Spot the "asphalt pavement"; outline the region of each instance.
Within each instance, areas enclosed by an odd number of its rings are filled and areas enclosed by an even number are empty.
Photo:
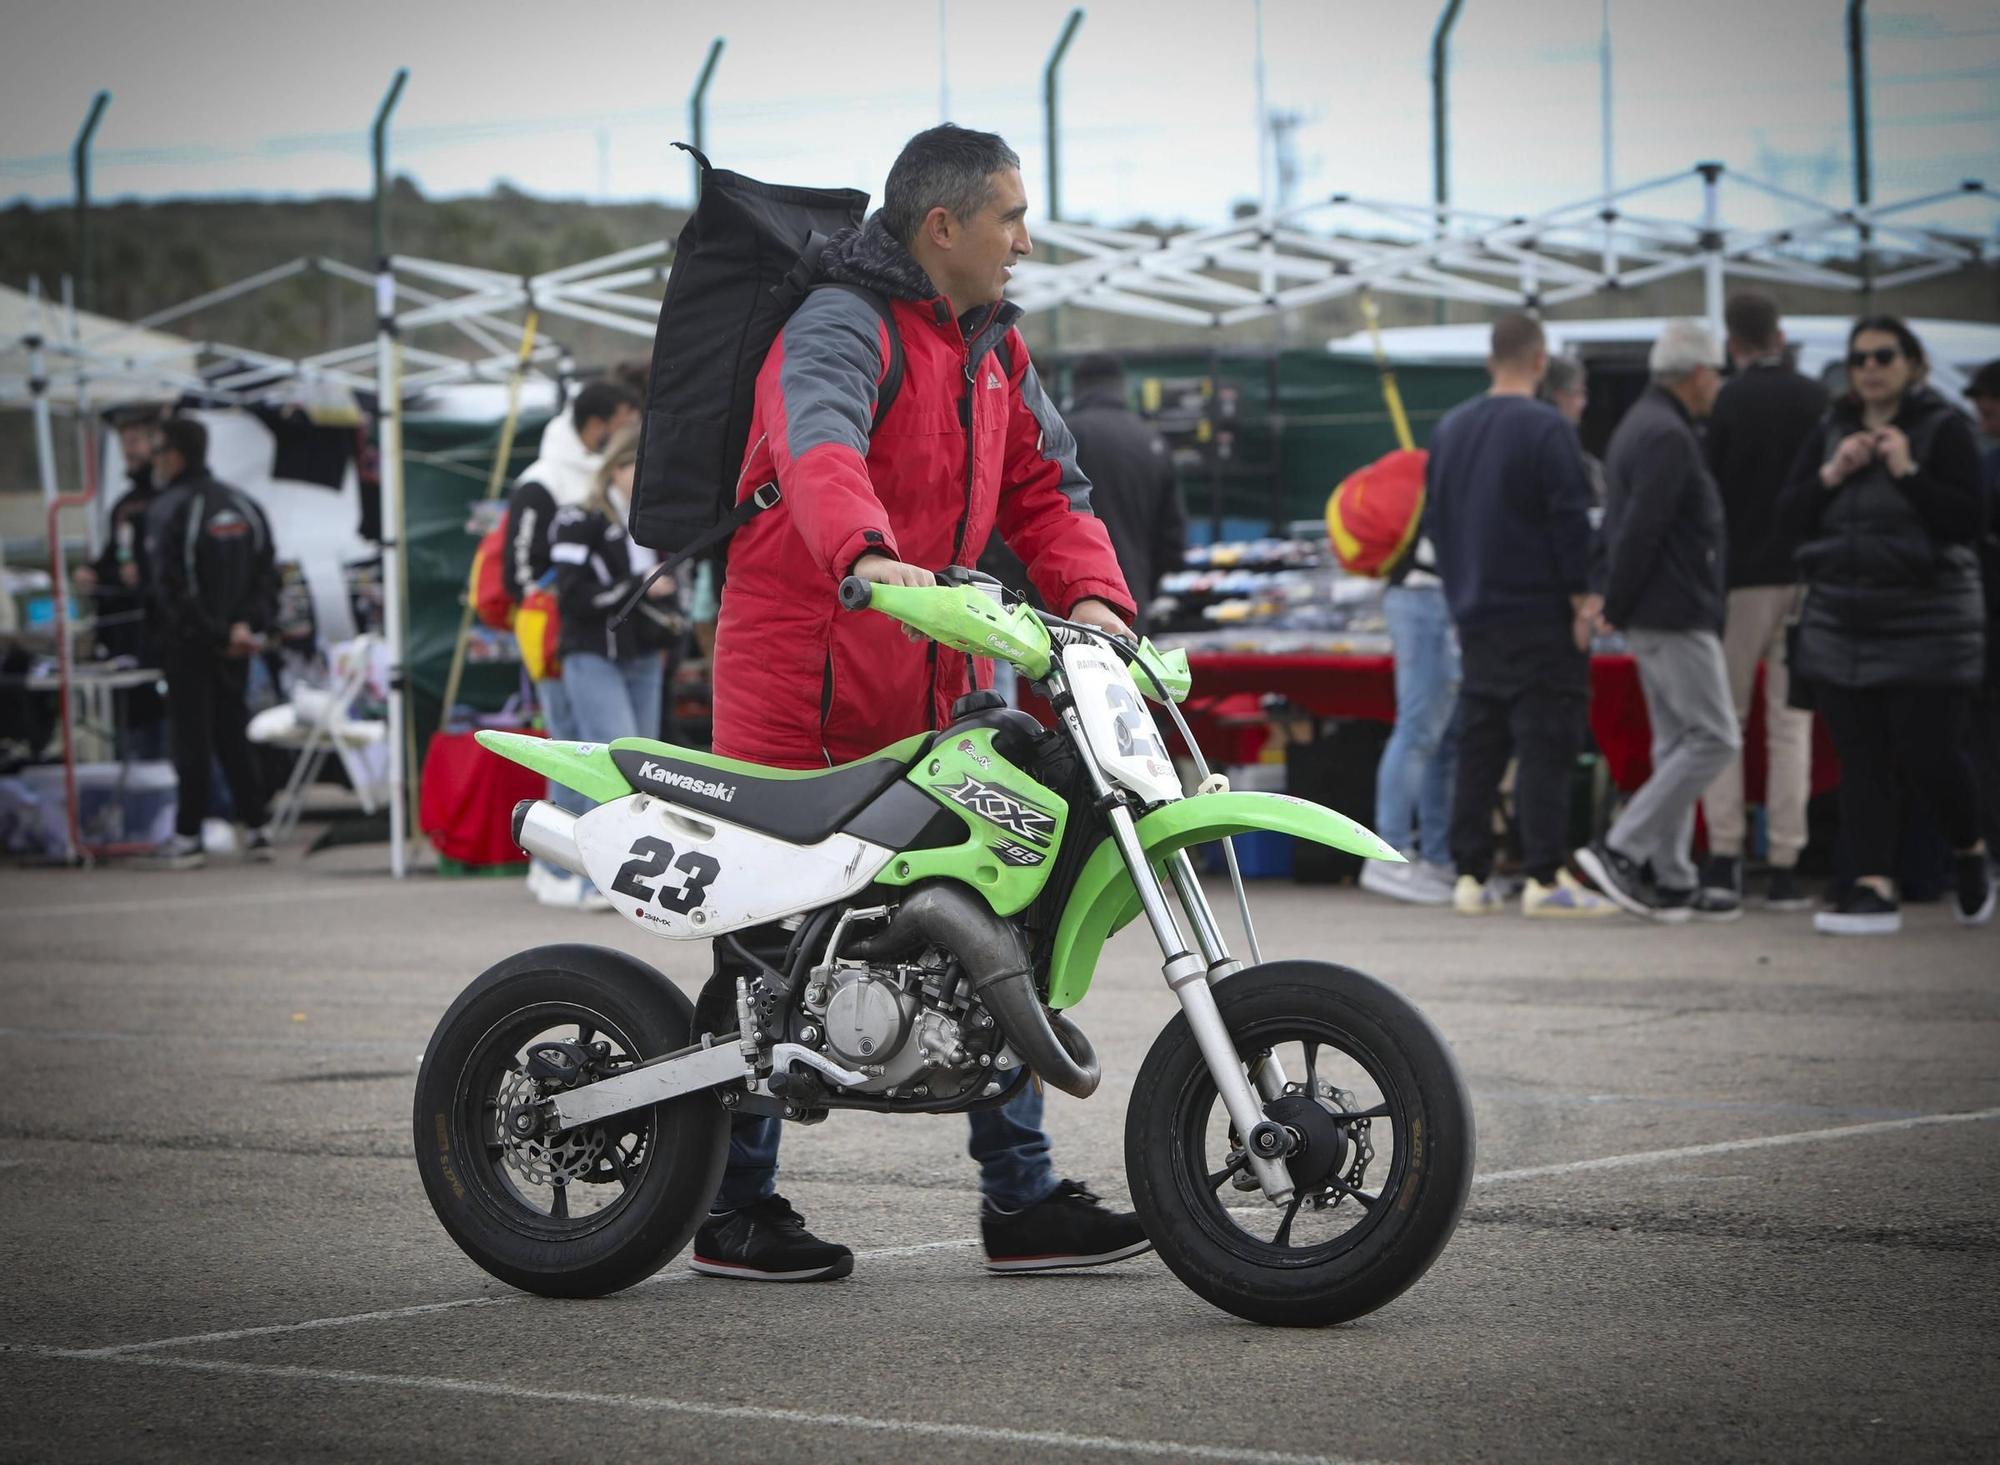
[[[1479,1172],[1462,1226],[1429,1277],[1382,1311],[1332,1330],[1260,1329],[1212,1309],[1149,1255],[1091,1273],[1004,1279],[984,1274],[964,1120],[845,1114],[786,1135],[781,1186],[819,1232],[857,1249],[850,1280],[787,1288],[693,1278],[679,1259],[648,1284],[597,1302],[551,1302],[512,1291],[472,1266],[431,1216],[411,1156],[409,1108],[418,1057],[440,1012],[478,971],[524,946],[581,938],[636,952],[694,992],[706,957],[605,916],[540,910],[516,880],[389,878],[380,845],[305,857],[295,845],[272,864],[175,873],[0,868],[0,1399],[0,1461],[207,1459],[957,1462],[1016,1460],[1395,1461],[1993,1460],[2000,1457],[2000,1185],[2000,928],[1962,931],[1943,907],[1913,908],[1898,939],[1817,938],[1807,917],[1755,911],[1730,925],[1660,929],[1630,920],[1564,925],[1400,907],[1348,888],[1252,885],[1264,953],[1336,960],[1383,977],[1421,1005],[1451,1041],[1476,1099]],[[1124,1106],[1143,1053],[1175,1009],[1142,931],[1117,937],[1077,1018],[1101,1050],[1107,1079],[1090,1101],[1049,1096],[1058,1168],[1121,1201]]]

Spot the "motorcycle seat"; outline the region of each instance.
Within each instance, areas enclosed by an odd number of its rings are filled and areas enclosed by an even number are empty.
[[[824,769],[796,770],[772,768],[648,739],[622,738],[609,744],[611,759],[634,791],[659,797],[696,815],[707,815],[796,844],[816,844],[831,836],[858,812],[903,777],[928,744],[929,734],[920,734],[881,749],[870,757]]]

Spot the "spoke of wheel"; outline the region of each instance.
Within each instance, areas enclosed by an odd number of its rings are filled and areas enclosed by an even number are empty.
[[[597,1031],[589,1024],[580,1021],[578,1025],[578,1035],[577,1042],[579,1046],[587,1047]]]
[[[1331,1187],[1353,1197],[1366,1209],[1370,1209],[1382,1199],[1381,1194],[1370,1194],[1355,1187],[1336,1176],[1327,1181]]]
[[[609,1162],[621,1186],[621,1190],[628,1190],[631,1184],[625,1162],[615,1142],[606,1151]]]
[[[1208,1188],[1212,1191],[1218,1189],[1223,1182],[1242,1168],[1247,1162],[1247,1156],[1239,1155],[1232,1158],[1224,1168],[1208,1177]]]
[[[1391,1110],[1386,1102],[1364,1111],[1352,1112],[1339,1112],[1335,1115],[1336,1121],[1342,1124],[1369,1119],[1391,1117]]]
[[[503,1157],[506,1151],[505,1143],[495,1140],[490,1140],[485,1143],[489,1159]]]
[[[1282,1248],[1288,1245],[1291,1228],[1305,1198],[1305,1191],[1299,1190],[1295,1194],[1285,1213],[1280,1226],[1272,1242],[1273,1246]]]
[[[1314,1098],[1318,1098],[1318,1083],[1316,1071],[1317,1056],[1321,1044],[1315,1040],[1305,1040],[1303,1044],[1305,1069],[1303,1093]]]
[[[552,1219],[568,1219],[569,1213],[566,1184],[559,1183],[554,1186],[550,1214]]]

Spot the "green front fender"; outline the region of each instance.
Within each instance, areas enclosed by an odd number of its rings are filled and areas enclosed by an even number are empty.
[[[1401,863],[1404,858],[1371,830],[1331,809],[1286,795],[1257,792],[1226,792],[1195,796],[1160,807],[1137,821],[1136,831],[1150,862],[1156,867],[1181,849],[1236,834],[1260,830],[1288,834],[1369,858]],[[1139,895],[1114,842],[1106,838],[1087,860],[1068,898],[1052,950],[1049,978],[1049,1006],[1059,1009],[1075,1005],[1087,991],[1105,940],[1141,912]]]

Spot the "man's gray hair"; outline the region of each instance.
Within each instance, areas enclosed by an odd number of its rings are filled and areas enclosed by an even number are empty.
[[[1723,359],[1720,343],[1706,324],[1696,319],[1677,319],[1668,322],[1649,352],[1648,367],[1652,380],[1669,385],[1687,379],[1703,366],[1720,368]]]
[[[974,131],[947,123],[912,136],[889,171],[880,212],[884,226],[901,243],[908,247],[931,208],[942,206],[959,220],[969,220],[985,207],[992,194],[991,176],[1001,170],[1020,167],[1020,159],[997,134]]]

